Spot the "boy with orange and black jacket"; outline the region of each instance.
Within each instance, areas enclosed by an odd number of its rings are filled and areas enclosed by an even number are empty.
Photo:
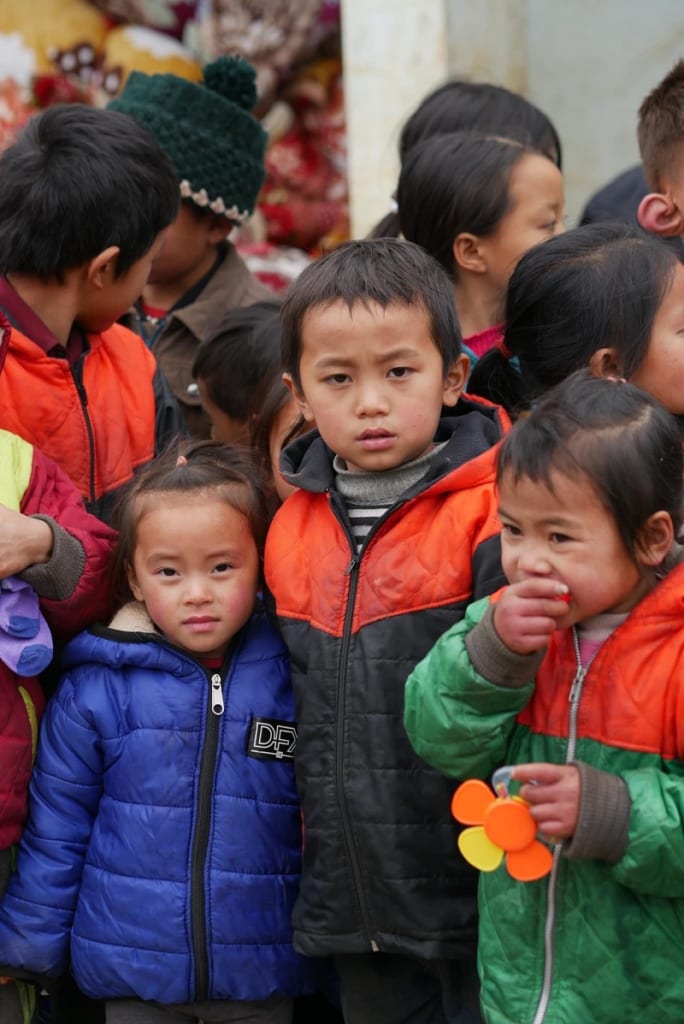
[[[453,786],[414,754],[403,729],[403,693],[407,675],[446,628],[461,618],[469,602],[502,586],[493,450],[509,422],[497,407],[462,395],[467,373],[448,275],[420,247],[401,240],[350,242],[307,268],[291,288],[282,310],[282,349],[285,378],[305,418],[317,428],[284,450],[281,473],[298,488],[277,513],[267,541],[265,571],[281,630],[290,652],[299,732],[296,766],[305,826],[303,877],[294,917],[296,949],[308,955],[333,955],[340,978],[342,1007],[346,1024],[397,1024],[401,1021],[459,1024],[480,1021],[476,967],[476,875],[459,856],[449,806]]]

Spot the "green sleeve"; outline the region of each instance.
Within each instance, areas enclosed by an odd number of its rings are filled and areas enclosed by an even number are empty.
[[[506,760],[506,753],[517,715],[531,697],[533,680],[521,686],[494,684],[478,673],[472,663],[466,644],[466,636],[477,626],[489,607],[489,599],[485,598],[469,606],[463,620],[449,629],[408,677],[405,694],[405,729],[415,750],[424,760],[445,774],[456,778],[485,777]]]

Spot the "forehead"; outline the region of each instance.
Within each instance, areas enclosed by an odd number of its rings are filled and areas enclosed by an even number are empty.
[[[563,179],[560,170],[548,157],[534,153],[524,153],[511,170],[509,182],[509,194],[513,204],[540,202],[549,202],[555,205],[563,204]]]
[[[604,507],[591,480],[583,473],[572,475],[552,469],[547,483],[543,478],[535,479],[525,475],[515,476],[510,468],[502,473],[497,484],[500,504],[505,511],[516,509],[532,517],[541,517],[552,511],[562,511],[582,515],[590,510],[604,512]]]
[[[385,306],[373,301],[357,300],[350,306],[341,299],[327,304],[313,307],[306,312],[302,321],[301,336],[302,355],[309,351],[329,350],[341,346],[363,345],[367,348],[400,343],[409,343],[434,345],[431,319],[426,309],[420,304],[389,303]]]

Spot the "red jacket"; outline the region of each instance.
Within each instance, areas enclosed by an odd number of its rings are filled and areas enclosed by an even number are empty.
[[[55,635],[61,638],[69,637],[109,612],[109,568],[116,535],[108,526],[86,512],[77,489],[56,464],[15,435],[0,430],[0,502],[27,515],[39,514],[47,519],[54,533],[54,548],[49,564],[33,567],[21,574],[38,592],[42,612]],[[31,770],[38,720],[43,709],[44,700],[38,680],[17,676],[0,661],[0,851],[18,841],[26,814],[27,787]]]

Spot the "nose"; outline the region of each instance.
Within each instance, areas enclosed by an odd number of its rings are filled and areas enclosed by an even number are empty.
[[[362,417],[370,417],[388,412],[389,408],[385,389],[382,381],[372,380],[358,383],[356,397],[356,415]]]
[[[553,570],[552,565],[545,550],[535,543],[531,542],[522,546],[518,553],[518,565],[520,570],[527,576],[547,576],[551,574]]]
[[[186,602],[195,605],[199,605],[205,603],[210,600],[211,596],[207,581],[203,576],[197,575],[189,577],[186,581],[185,598]]]

